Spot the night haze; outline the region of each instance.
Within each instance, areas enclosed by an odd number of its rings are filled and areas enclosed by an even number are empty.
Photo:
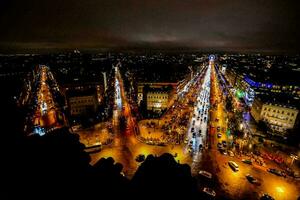
[[[104,1],[88,0],[66,0],[62,1],[52,0],[37,1],[31,0],[26,1],[18,0],[1,0],[0,5],[0,46],[1,52],[51,51],[69,49],[95,50],[120,49],[142,49],[146,48],[157,49],[188,49],[204,51],[225,51],[298,53],[300,44],[298,30],[300,17],[298,12],[299,2],[291,0],[283,1],[253,0],[249,1],[199,0],[190,0],[184,1],[178,0],[170,1],[166,0],[160,1],[144,0],[146,1],[130,0],[125,1],[119,0]]]

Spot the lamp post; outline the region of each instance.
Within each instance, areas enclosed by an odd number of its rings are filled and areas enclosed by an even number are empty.
[[[191,72],[191,81],[193,77],[193,71],[192,66],[190,66],[188,67]]]
[[[292,154],[289,156],[293,159],[292,160],[290,165],[292,166],[292,163],[293,165],[294,160],[298,160],[300,158],[296,155]]]

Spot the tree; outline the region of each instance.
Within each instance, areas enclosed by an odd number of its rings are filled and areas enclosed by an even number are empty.
[[[225,107],[226,105],[226,110],[231,111],[233,108],[232,102],[232,98],[231,97],[227,97],[226,99],[226,103]]]
[[[259,130],[265,133],[269,130],[267,122],[263,121],[264,120],[259,120],[258,125],[257,125]]]
[[[299,147],[300,145],[300,133],[299,135],[300,130],[299,126],[297,127],[296,127],[293,129],[288,129],[287,132],[287,140],[289,144]]]
[[[196,181],[191,175],[191,171],[190,166],[184,164],[180,164],[175,161],[173,155],[167,153],[155,158],[153,155],[149,155],[146,159],[140,166],[136,172],[131,182],[133,189],[134,193],[141,195],[147,194],[147,197],[153,197],[162,196],[175,197],[179,194],[184,194],[188,196],[197,196],[197,186]]]

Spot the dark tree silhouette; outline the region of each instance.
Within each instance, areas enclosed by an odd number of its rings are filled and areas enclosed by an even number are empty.
[[[141,165],[136,172],[132,180],[131,181],[131,185],[135,193],[142,195],[147,194],[147,197],[153,198],[162,196],[173,197],[178,197],[178,195],[195,196],[197,195],[197,190],[196,183],[195,179],[191,175],[191,171],[189,166],[185,164],[181,164],[177,163],[171,154],[166,153],[159,157],[154,157],[153,155],[149,155],[146,159]]]

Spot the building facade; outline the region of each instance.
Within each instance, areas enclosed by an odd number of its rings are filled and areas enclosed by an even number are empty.
[[[87,114],[96,111],[98,106],[97,94],[96,91],[92,90],[94,91],[88,90],[90,91],[80,91],[72,92],[72,93],[68,95],[68,103],[69,109],[71,116],[75,116]]]
[[[236,71],[237,70],[230,68],[232,69],[227,69],[225,74],[227,79],[231,85],[231,86],[235,88],[243,93],[243,97],[247,105],[251,106],[254,100],[256,95],[266,95],[270,94],[279,95],[279,94],[284,95],[288,95],[294,98],[295,99],[299,99],[300,97],[300,87],[297,85],[290,85],[279,83],[276,84],[268,82],[263,82],[257,81],[254,77],[250,78],[246,73],[240,73]]]
[[[256,98],[254,102],[251,110],[251,114],[256,121],[262,120],[267,122],[272,130],[279,133],[285,133],[287,129],[290,129],[294,128],[299,110],[295,107],[290,106],[282,104],[280,104],[265,102],[259,98]]]
[[[165,109],[167,109],[169,101],[169,92],[167,91],[152,91],[147,93],[147,110],[151,110],[155,112],[159,112]]]
[[[142,100],[147,101],[148,98],[147,93],[150,91],[157,91],[164,90],[164,89],[169,92],[169,90],[171,90],[177,87],[177,83],[154,83],[149,82],[145,83],[138,83],[138,88],[137,101],[139,106]]]

